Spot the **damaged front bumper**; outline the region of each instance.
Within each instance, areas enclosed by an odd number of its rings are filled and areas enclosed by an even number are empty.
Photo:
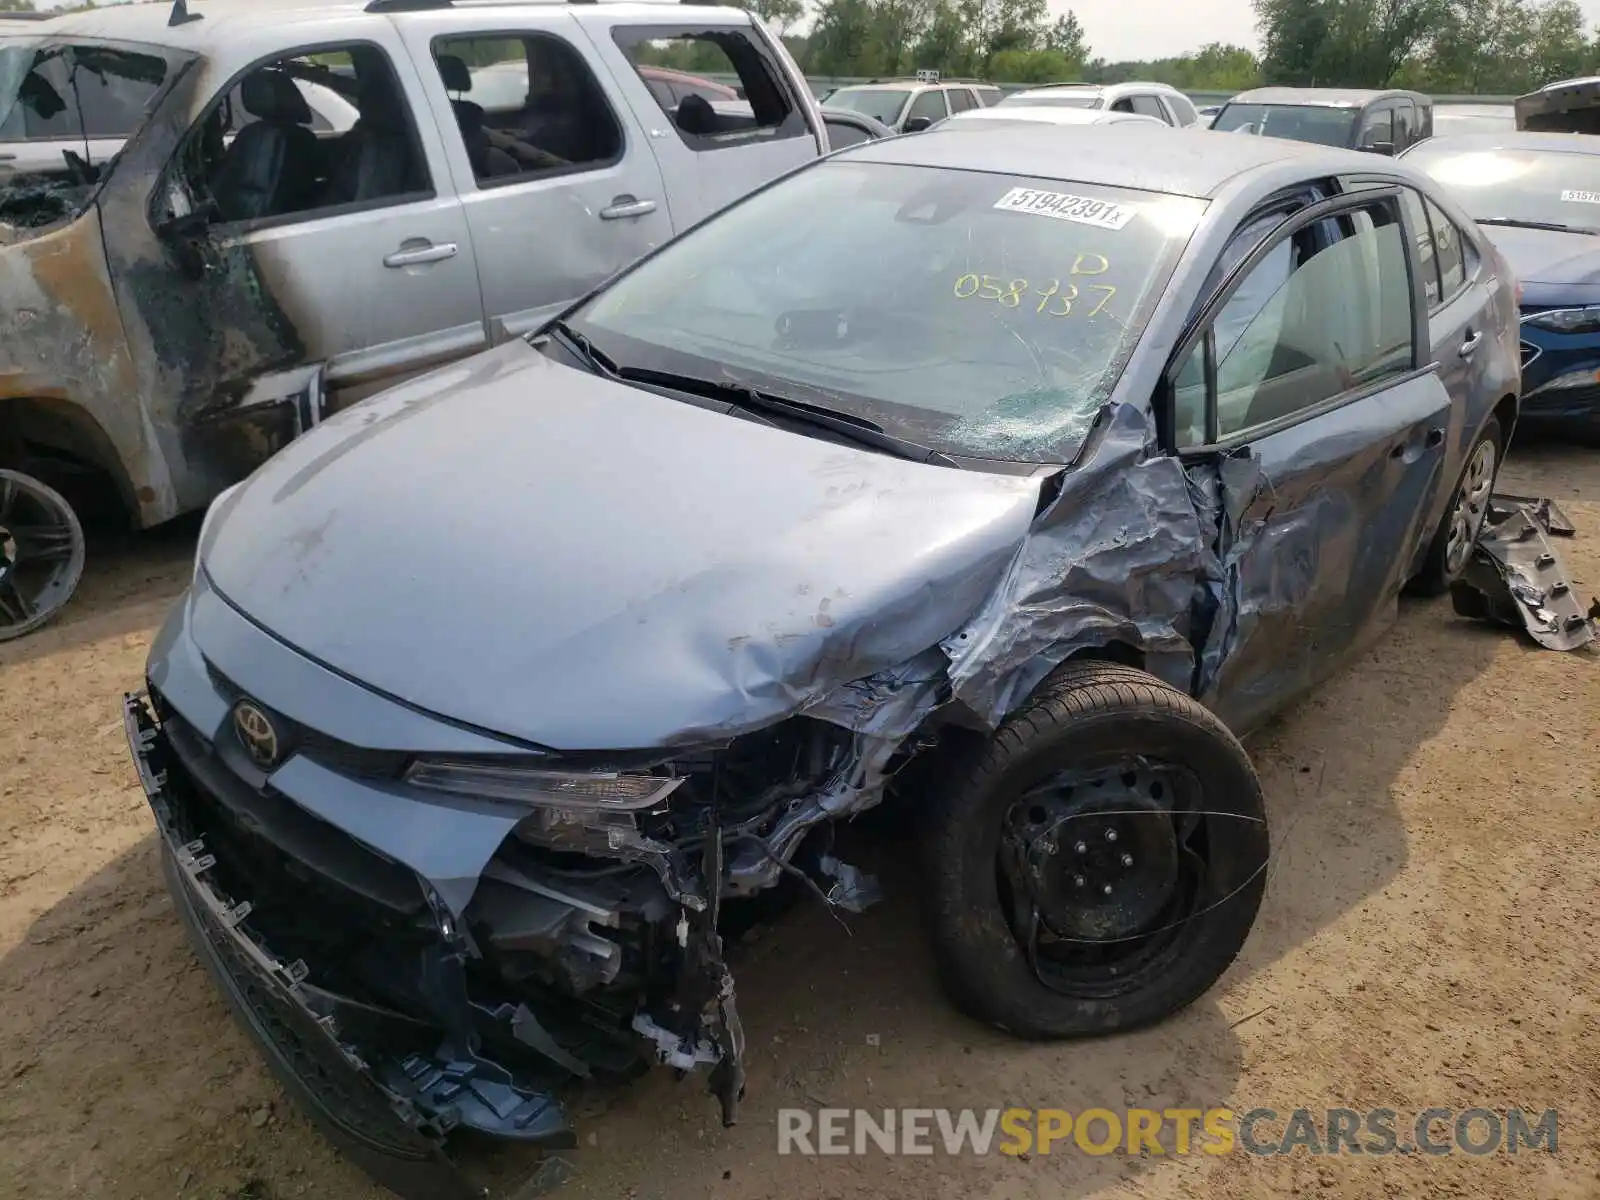
[[[803,721],[673,759],[673,802],[639,814],[521,806],[420,786],[413,754],[362,748],[402,741],[429,759],[482,760],[488,749],[476,733],[433,720],[329,673],[263,633],[199,581],[155,639],[146,691],[124,698],[126,735],[159,829],[168,884],[198,952],[284,1085],[348,1154],[393,1191],[422,1198],[477,1194],[444,1152],[450,1133],[462,1128],[555,1151],[575,1144],[556,1095],[578,1078],[626,1078],[659,1063],[685,1072],[704,1065],[725,1124],[734,1123],[743,1091],[744,1040],[721,940],[725,910],[799,872],[790,860],[809,831],[879,800],[895,738],[860,737],[821,721]],[[873,881],[827,854],[813,865],[831,904],[856,911],[872,900]],[[252,761],[238,719],[247,709],[274,722],[284,750],[267,767]],[[261,689],[246,697],[234,673]],[[424,1167],[440,1176],[419,1191]]]
[[[124,698],[124,727],[158,827],[163,873],[192,943],[244,1028],[254,1037],[278,1079],[346,1153],[387,1186],[403,1195],[442,1197],[481,1194],[442,1154],[444,1139],[455,1128],[468,1127],[552,1149],[570,1148],[576,1142],[553,1095],[519,1083],[424,1022],[318,985],[305,959],[283,960],[257,928],[256,903],[225,882],[213,844],[217,839],[197,794],[198,782],[176,753],[146,694]],[[395,1048],[413,1046],[412,1052],[371,1053],[362,1034]]]

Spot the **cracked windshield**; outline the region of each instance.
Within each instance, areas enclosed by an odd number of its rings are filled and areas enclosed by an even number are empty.
[[[578,313],[572,322],[614,363],[742,384],[874,422],[887,431],[950,454],[1040,462],[1072,459],[1127,360],[1148,306],[1204,211],[1202,201],[1138,191],[989,173],[838,161],[764,192],[671,246]]]

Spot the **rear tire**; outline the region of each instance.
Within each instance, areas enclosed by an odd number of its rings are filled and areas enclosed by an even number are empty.
[[[1443,594],[1464,572],[1484,523],[1502,460],[1503,436],[1498,420],[1490,417],[1470,450],[1460,478],[1456,482],[1449,505],[1431,542],[1422,568],[1411,584],[1410,590],[1417,595],[1430,596]],[[1456,551],[1462,537],[1466,538],[1464,554]],[[1482,459],[1486,454],[1489,458],[1486,476]]]
[[[1235,958],[1250,931],[1264,892],[1268,847],[1262,790],[1245,750],[1221,722],[1199,703],[1141,670],[1103,662],[1073,662],[1059,669],[993,736],[940,800],[929,836],[933,939],[939,972],[954,1001],[969,1014],[1024,1038],[1056,1039],[1109,1033],[1158,1022],[1204,994]],[[1195,876],[1181,889],[1161,877]]]

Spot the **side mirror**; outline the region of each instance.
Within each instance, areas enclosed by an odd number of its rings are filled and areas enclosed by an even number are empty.
[[[927,130],[933,123],[931,118],[921,116],[908,119],[903,125],[903,133],[913,133]]]

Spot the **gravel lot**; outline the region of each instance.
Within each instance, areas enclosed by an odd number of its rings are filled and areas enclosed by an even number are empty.
[[[1024,1046],[958,1018],[934,984],[903,854],[880,838],[867,844],[892,898],[844,929],[812,906],[795,911],[734,960],[749,1041],[749,1101],[739,1127],[722,1131],[702,1083],[655,1074],[627,1091],[581,1100],[571,1197],[802,1198],[1193,1196],[1592,1198],[1600,1193],[1600,1029],[1597,1024],[1600,894],[1599,654],[1543,652],[1512,633],[1458,620],[1446,601],[1404,605],[1397,627],[1366,658],[1256,738],[1251,748],[1267,785],[1278,856],[1260,921],[1241,959],[1218,988],[1182,1016],[1148,1033],[1074,1046]],[[193,524],[97,550],[80,595],[54,626],[0,652],[0,1197],[376,1198],[286,1103],[188,949],[158,874],[153,827],[123,744],[117,697],[139,683],[150,636],[188,576]],[[1560,1154],[1379,1158],[1089,1157],[1073,1151],[1029,1158],[778,1158],[775,1108],[817,1106],[1273,1107],[1560,1108]],[[1515,455],[1502,486],[1559,498],[1580,529],[1561,551],[1585,590],[1600,591],[1600,450],[1538,444]]]

